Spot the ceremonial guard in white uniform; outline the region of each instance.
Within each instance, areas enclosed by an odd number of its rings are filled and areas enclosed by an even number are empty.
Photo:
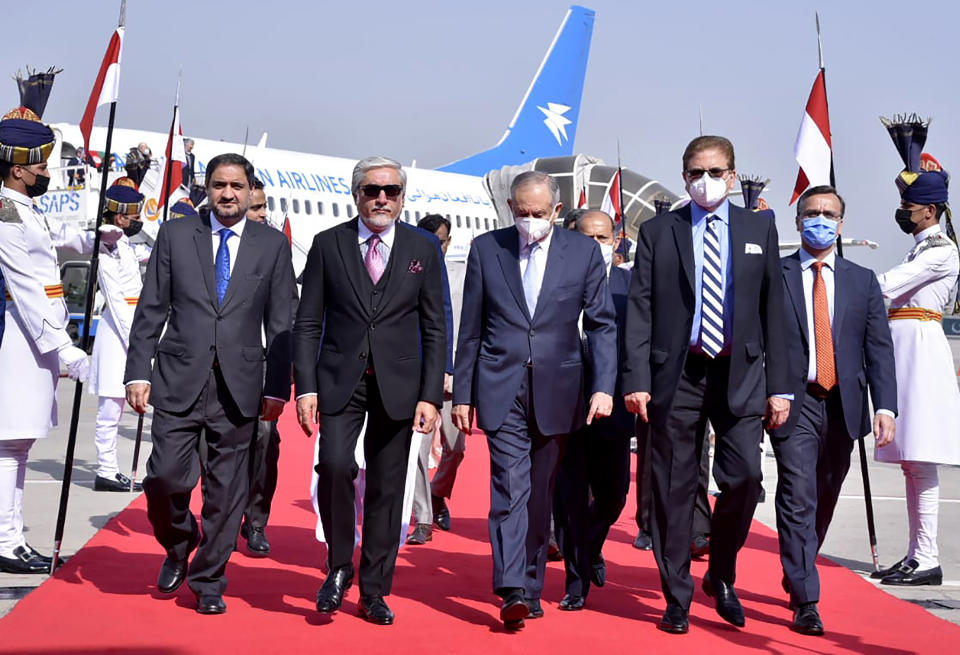
[[[98,458],[98,467],[94,484],[95,491],[130,491],[130,479],[120,472],[117,454],[118,429],[125,403],[125,390],[123,378],[129,341],[130,328],[142,286],[139,264],[148,260],[150,249],[143,244],[132,244],[129,239],[142,229],[140,218],[144,198],[127,178],[122,178],[107,190],[103,224],[100,228],[101,235],[98,271],[98,285],[105,302],[94,343],[89,390],[99,396],[95,439]],[[54,239],[54,244],[85,254],[91,253],[94,245],[93,231],[79,231],[65,226]],[[139,483],[134,486],[135,492],[140,490]]]
[[[66,331],[68,317],[56,256],[45,217],[31,200],[45,192],[49,182],[46,160],[55,144],[54,134],[30,109],[20,108],[6,115],[0,123],[0,176],[4,180],[0,195],[0,264],[6,284],[5,334],[0,349],[0,571],[12,573],[36,573],[48,570],[52,559],[38,553],[24,540],[22,506],[27,457],[34,440],[46,437],[51,427],[57,425],[56,390],[62,363],[72,379],[85,379],[89,366],[87,355],[74,346]]]
[[[890,301],[888,313],[895,352],[899,411],[894,442],[876,450],[876,459],[882,462],[899,463],[905,476],[907,513],[910,537],[908,555],[891,567],[873,574],[887,585],[940,585],[942,581],[937,545],[939,490],[937,464],[960,465],[960,396],[951,350],[942,328],[942,312],[951,302],[960,271],[960,260],[950,219],[947,186],[949,178],[942,170],[921,171],[920,163],[921,139],[915,147],[915,162],[904,158],[909,167],[897,178],[902,200],[895,217],[902,230],[913,237],[914,244],[901,264],[878,277],[884,297]],[[915,133],[925,137],[925,125],[906,123]],[[941,231],[939,220],[944,213],[949,236]],[[892,132],[903,127],[903,123],[887,125]]]

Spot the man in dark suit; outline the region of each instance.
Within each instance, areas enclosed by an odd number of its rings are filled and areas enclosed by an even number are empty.
[[[594,420],[590,425],[584,425],[570,436],[558,475],[555,497],[555,531],[563,554],[566,574],[565,595],[559,604],[560,610],[575,611],[583,608],[591,583],[603,587],[606,579],[606,567],[601,550],[610,528],[617,520],[625,504],[629,485],[630,461],[630,440],[635,431],[636,417],[628,412],[624,404],[618,375],[611,416]],[[608,277],[608,287],[616,314],[618,362],[623,349],[623,330],[630,279],[630,272],[613,265],[613,254],[621,236],[616,233],[613,219],[603,211],[589,210],[576,219],[575,228],[579,233],[596,240],[600,247]],[[589,373],[584,379],[587,392],[594,386]]]
[[[194,140],[187,137],[184,141],[184,147],[186,160],[182,166],[182,183],[188,190],[195,184],[195,176],[196,156],[193,152],[194,146]]]
[[[610,415],[616,375],[616,323],[600,246],[582,235],[552,226],[562,206],[556,181],[542,172],[522,172],[512,183],[509,203],[517,225],[484,234],[472,243],[465,280],[454,379],[454,426],[469,433],[476,408],[478,426],[487,433],[491,465],[491,504],[489,526],[494,563],[493,589],[503,600],[500,616],[509,630],[522,627],[525,618],[543,616],[540,599],[546,562],[555,476],[564,438],[585,423]],[[593,382],[587,410],[584,388],[584,375],[589,374]],[[579,323],[580,315],[590,354],[584,358]]]
[[[365,419],[364,450],[366,465],[366,482],[359,577],[361,617],[375,624],[391,624],[395,617],[383,598],[390,593],[399,542],[404,486],[412,429],[432,435],[442,400],[446,356],[443,287],[437,244],[430,235],[396,220],[403,206],[406,177],[399,163],[381,156],[358,161],[353,173],[352,187],[359,217],[318,234],[308,255],[294,334],[294,356],[298,419],[308,437],[319,412],[320,433],[317,500],[329,554],[329,573],[317,596],[317,611],[335,613],[353,580],[354,510],[355,446]]]
[[[714,476],[721,492],[712,517],[709,569],[702,586],[714,598],[719,616],[738,627],[744,624],[743,610],[733,588],[737,554],[747,536],[760,491],[762,422],[772,429],[785,422],[790,406],[786,347],[783,331],[783,289],[779,266],[777,230],[771,220],[730,204],[726,198],[736,182],[733,145],[724,137],[702,136],[690,142],[683,155],[683,176],[692,202],[679,210],[658,215],[641,225],[626,318],[626,359],[623,370],[623,386],[627,408],[649,423],[652,442],[653,546],[668,607],[658,627],[672,633],[686,633],[694,583],[690,575],[690,540],[699,464],[708,419],[716,432]]]
[[[795,398],[786,423],[772,433],[772,443],[779,468],[775,503],[784,584],[795,610],[793,629],[804,634],[823,635],[823,626],[817,607],[821,590],[815,560],[830,522],[849,466],[854,441],[872,430],[880,447],[894,440],[897,391],[893,344],[879,283],[873,272],[835,255],[835,243],[842,230],[845,203],[831,186],[816,186],[803,193],[797,202],[797,229],[801,233],[802,249],[782,259],[782,275],[786,291],[785,326],[790,360],[791,390]],[[869,387],[876,413],[871,427],[867,391]]]
[[[125,376],[127,400],[137,412],[144,413],[149,402],[155,409],[152,427],[153,447],[143,485],[155,536],[168,553],[158,577],[158,589],[166,594],[175,591],[186,577],[198,599],[197,612],[216,615],[226,610],[222,597],[227,581],[223,571],[235,545],[248,493],[248,455],[255,435],[258,413],[265,420],[276,420],[289,396],[291,315],[295,288],[290,247],[283,233],[245,219],[255,169],[242,155],[224,154],[210,160],[206,177],[211,210],[207,214],[163,223],[157,237],[132,325]],[[201,474],[200,439],[205,441],[208,459],[203,464],[202,539],[189,505],[190,494]],[[187,572],[187,558],[199,542],[199,548]]]

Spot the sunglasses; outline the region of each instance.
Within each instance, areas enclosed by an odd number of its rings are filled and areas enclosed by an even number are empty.
[[[360,189],[365,196],[369,198],[378,198],[381,192],[382,192],[389,198],[393,199],[399,197],[403,191],[402,185],[394,184],[383,185],[368,184],[360,186]]]
[[[696,168],[686,170],[686,176],[691,180],[696,180],[701,178],[707,172],[713,179],[719,179],[725,176],[731,169],[727,168],[714,167],[707,169]]]

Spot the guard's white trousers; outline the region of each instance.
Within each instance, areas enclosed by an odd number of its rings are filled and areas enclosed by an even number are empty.
[[[918,571],[924,571],[939,566],[937,541],[939,498],[939,485],[937,463],[905,461],[900,464],[905,477],[906,498],[909,532],[909,550],[906,558],[918,561]]]
[[[113,397],[99,396],[95,438],[98,461],[97,475],[105,478],[114,479],[119,471],[117,451],[118,430],[126,399]]]
[[[35,439],[15,439],[11,440],[0,440],[0,556],[12,558],[14,549],[26,544],[23,534],[23,494],[28,453]]]

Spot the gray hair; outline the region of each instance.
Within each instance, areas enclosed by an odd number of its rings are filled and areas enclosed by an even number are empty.
[[[194,139],[190,138],[185,138],[184,141],[184,145],[185,145],[189,144],[194,145],[195,143]]]
[[[392,159],[381,156],[372,156],[359,160],[353,170],[352,177],[352,193],[357,193],[365,175],[370,170],[378,168],[391,168],[397,170],[401,179],[402,186],[406,187],[406,174],[400,163]]]
[[[510,198],[515,201],[515,193],[517,189],[523,186],[538,184],[544,184],[548,186],[551,196],[551,204],[554,206],[560,202],[560,193],[558,183],[553,177],[546,173],[539,171],[526,171],[516,176],[513,180],[510,187]]]

